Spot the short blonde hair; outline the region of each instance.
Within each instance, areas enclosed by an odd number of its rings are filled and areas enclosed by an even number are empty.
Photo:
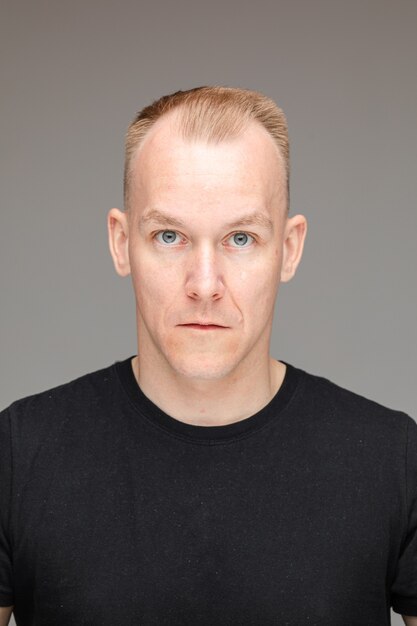
[[[239,135],[253,119],[260,123],[267,131],[275,142],[284,161],[287,187],[287,210],[289,206],[289,145],[287,123],[283,112],[273,100],[258,92],[244,89],[216,86],[203,86],[184,91],[179,91],[163,96],[141,110],[129,126],[126,137],[124,175],[124,206],[128,209],[132,159],[147,133],[157,120],[174,109],[179,109],[179,131],[185,139],[199,139],[216,143]]]

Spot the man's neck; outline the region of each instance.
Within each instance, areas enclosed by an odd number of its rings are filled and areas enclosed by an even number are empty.
[[[284,379],[286,368],[284,364],[268,356],[263,364],[255,370],[244,372],[239,376],[234,376],[232,383],[230,378],[212,381],[191,379],[175,376],[162,376],[160,371],[154,372],[140,363],[140,358],[137,356],[132,359],[132,367],[137,382],[144,394],[163,411],[175,419],[189,424],[203,426],[220,426],[239,421],[253,415],[267,405],[280,388]]]

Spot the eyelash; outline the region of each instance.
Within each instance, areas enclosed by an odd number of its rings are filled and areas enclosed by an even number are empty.
[[[232,233],[231,233],[228,238],[229,239],[235,235],[239,234],[243,234],[248,236],[249,237],[255,242],[256,240],[254,236],[249,233],[245,231],[236,231]],[[180,236],[178,232],[174,230],[166,229],[158,231],[152,235],[153,239],[156,239],[157,235],[158,235],[165,232],[170,232],[174,233],[179,236]],[[165,247],[173,247],[174,245],[175,244],[160,243],[157,239],[157,242],[161,245]],[[245,249],[250,247],[250,245],[246,245],[244,246],[232,246],[232,247],[237,249],[242,248],[240,249]]]

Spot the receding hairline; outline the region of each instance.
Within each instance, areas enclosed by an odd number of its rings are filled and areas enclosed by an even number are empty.
[[[163,96],[139,112],[129,127],[126,138],[124,187],[125,208],[128,208],[128,198],[133,164],[145,140],[151,136],[153,129],[170,117],[173,124],[184,139],[194,141],[204,141],[209,144],[218,144],[238,138],[252,122],[260,126],[273,142],[281,159],[286,181],[287,211],[289,207],[289,147],[287,123],[284,113],[273,100],[259,92],[231,87],[204,86]]]
[[[284,177],[287,175],[285,159],[276,142],[270,134],[260,122],[253,118],[248,118],[239,128],[234,134],[227,134],[223,138],[213,137],[206,137],[183,132],[184,128],[183,123],[185,110],[179,106],[163,115],[151,125],[131,154],[130,159],[130,173],[132,173],[136,161],[139,155],[145,146],[162,128],[168,134],[176,135],[179,139],[185,143],[201,143],[208,146],[212,145],[217,146],[232,143],[244,137],[245,133],[251,129],[255,129],[261,133],[267,140],[273,148],[277,156],[284,171]]]

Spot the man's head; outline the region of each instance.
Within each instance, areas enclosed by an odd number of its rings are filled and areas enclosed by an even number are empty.
[[[124,177],[124,200],[125,208],[129,208],[130,179],[135,156],[147,133],[160,118],[173,111],[177,113],[178,132],[184,139],[201,140],[214,144],[238,137],[251,122],[255,121],[262,125],[274,141],[283,159],[286,174],[287,210],[289,206],[289,145],[287,123],[283,112],[273,100],[255,91],[235,88],[214,86],[206,86],[178,92],[162,97],[140,111],[130,125],[126,134]]]
[[[226,108],[221,99],[212,107],[209,125],[201,106],[185,111],[179,106],[164,112],[133,139],[128,135],[126,179],[127,211],[110,210],[108,222],[110,247],[117,272],[123,276],[131,274],[135,293],[139,354],[158,371],[191,378],[218,379],[253,370],[268,355],[275,300],[280,282],[291,280],[301,257],[306,230],[306,222],[303,216],[288,217],[288,148],[282,148],[263,124],[249,116],[246,109],[234,121],[234,132],[230,130],[233,119],[231,115],[225,135],[218,135],[223,115]],[[210,329],[201,329],[202,324],[218,325]],[[281,128],[286,128],[282,115]]]

